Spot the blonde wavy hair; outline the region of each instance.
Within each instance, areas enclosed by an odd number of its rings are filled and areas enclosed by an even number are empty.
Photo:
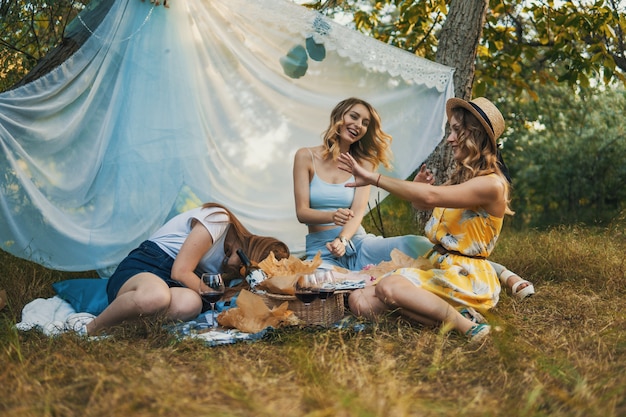
[[[510,186],[508,181],[499,166],[497,154],[498,150],[494,146],[493,142],[488,135],[480,121],[469,111],[461,107],[456,107],[452,110],[452,114],[461,126],[457,139],[458,145],[468,150],[467,155],[460,161],[456,161],[457,168],[445,184],[459,184],[478,176],[493,174],[497,174],[505,187],[506,208],[505,213],[510,215],[514,214],[510,207]]]
[[[377,168],[381,163],[386,169],[391,169],[391,151],[390,146],[393,137],[382,130],[382,126],[381,119],[376,109],[370,104],[362,99],[351,97],[338,103],[332,111],[330,115],[330,123],[323,135],[323,143],[325,148],[322,154],[324,159],[331,154],[333,159],[337,159],[340,155],[339,142],[339,129],[344,123],[344,116],[355,104],[360,104],[366,107],[370,113],[370,121],[365,134],[361,139],[350,146],[350,154],[358,161],[367,161]]]

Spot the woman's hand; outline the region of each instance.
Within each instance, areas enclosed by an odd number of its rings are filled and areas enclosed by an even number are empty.
[[[333,215],[333,221],[335,225],[342,226],[346,224],[346,223],[354,217],[354,212],[350,209],[344,208],[340,208],[336,210],[336,211]]]
[[[344,171],[349,172],[355,177],[355,182],[346,183],[345,187],[355,187],[364,186],[372,184],[375,184],[379,174],[377,173],[373,173],[362,167],[360,165],[349,153],[342,153],[338,159],[339,164],[338,168]]]
[[[433,185],[435,180],[434,176],[430,170],[426,168],[426,164],[422,164],[419,171],[416,175],[413,180],[415,182],[424,183],[428,184]]]
[[[333,241],[326,243],[326,246],[330,253],[334,256],[338,258],[339,258],[345,255],[346,251],[346,247],[345,246],[341,241],[339,237],[338,237],[333,240]]]

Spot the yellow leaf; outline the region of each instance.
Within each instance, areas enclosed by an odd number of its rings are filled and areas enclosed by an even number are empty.
[[[590,84],[588,77],[584,74],[585,73],[580,72],[578,74],[578,80],[581,86],[585,88],[588,88]]]

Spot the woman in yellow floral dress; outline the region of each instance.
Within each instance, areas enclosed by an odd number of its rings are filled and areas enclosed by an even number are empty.
[[[454,329],[466,335],[473,342],[479,342],[489,334],[490,325],[476,322],[481,316],[468,317],[459,311],[488,310],[497,304],[500,292],[500,283],[493,268],[486,259],[494,248],[501,230],[504,214],[513,214],[509,207],[509,185],[498,164],[497,151],[497,140],[504,130],[504,119],[495,105],[485,98],[478,98],[469,102],[458,98],[448,99],[446,107],[451,132],[446,141],[452,148],[457,169],[448,182],[440,186],[392,178],[364,169],[348,154],[342,154],[339,159],[341,169],[353,173],[355,181],[345,185],[355,187],[373,184],[424,209],[433,209],[433,213],[425,229],[426,234],[436,247],[427,256],[434,266],[429,270],[403,268],[386,275],[375,285],[352,293],[349,299],[350,309],[357,314],[371,318],[386,311],[398,309],[402,314],[426,325],[448,324]]]

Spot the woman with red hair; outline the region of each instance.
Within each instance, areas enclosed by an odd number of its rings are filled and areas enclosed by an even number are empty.
[[[253,262],[260,262],[273,252],[277,260],[291,256],[286,244],[274,238],[255,235],[248,231],[231,211],[218,203],[205,203],[204,205],[175,216],[127,256],[119,265],[107,283],[108,306],[97,318],[87,313],[78,313],[67,318],[66,327],[85,335],[97,334],[110,327],[132,319],[145,316],[163,315],[167,321],[186,321],[194,318],[210,307],[199,296],[200,276],[206,272],[221,273],[230,278],[238,277],[242,262],[236,251],[241,248]]]

